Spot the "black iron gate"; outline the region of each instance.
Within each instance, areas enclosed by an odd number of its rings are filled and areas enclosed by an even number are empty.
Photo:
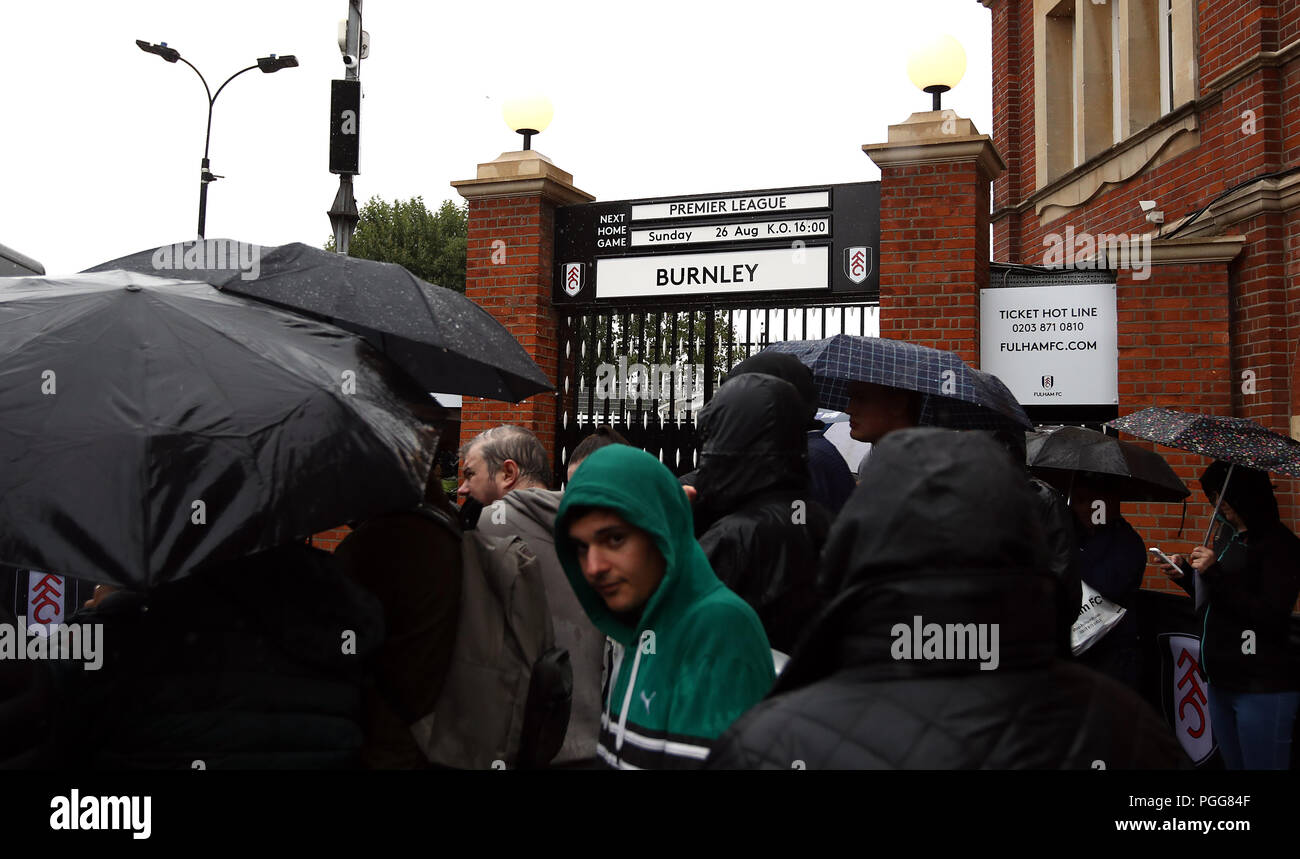
[[[760,294],[727,299],[694,300],[676,295],[670,303],[652,300],[574,304],[557,307],[560,317],[558,406],[554,460],[555,486],[564,485],[570,451],[599,425],[611,426],[635,445],[655,455],[679,477],[697,466],[696,416],[733,365],[775,341],[825,338],[841,332],[866,336],[878,333],[878,302],[830,295],[774,299]]]

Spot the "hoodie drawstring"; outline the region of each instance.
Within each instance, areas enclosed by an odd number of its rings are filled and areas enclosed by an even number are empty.
[[[625,728],[640,661],[642,650],[641,646],[637,646],[634,660],[621,711],[615,745],[615,754],[621,754],[621,748],[624,742]]]

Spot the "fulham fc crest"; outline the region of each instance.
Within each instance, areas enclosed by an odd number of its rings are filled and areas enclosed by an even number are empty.
[[[844,252],[844,268],[846,276],[853,284],[862,284],[870,274],[872,266],[872,248],[859,246],[846,248]]]
[[[1207,761],[1216,749],[1208,704],[1209,685],[1200,665],[1201,641],[1196,635],[1179,633],[1163,633],[1158,635],[1160,643],[1162,702],[1164,713],[1183,749],[1195,765],[1200,765]]]
[[[584,284],[583,269],[583,264],[579,262],[577,263],[568,263],[563,266],[563,289],[565,294],[571,297],[576,296],[582,288]]]

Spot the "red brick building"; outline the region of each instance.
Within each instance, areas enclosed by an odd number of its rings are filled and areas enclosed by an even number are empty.
[[[1066,234],[1150,236],[1150,268],[1140,280],[1131,268],[1117,271],[1120,415],[1154,405],[1248,417],[1284,434],[1300,434],[1300,392],[1295,344],[1300,318],[1300,3],[1256,0],[979,0],[992,14],[994,145],[1008,168],[992,184],[993,260],[1042,266],[1046,250]],[[1176,540],[1179,507],[1146,504],[1125,513],[1148,540],[1183,548],[1206,527],[1206,510],[1198,491],[1189,502],[1188,529]],[[1285,521],[1295,525],[1297,509],[1294,481],[1275,476]],[[1174,454],[1168,457],[1190,484],[1207,460]],[[1151,223],[1138,201],[1153,201],[1164,223]],[[1152,575],[1148,587],[1173,587],[1160,576]]]

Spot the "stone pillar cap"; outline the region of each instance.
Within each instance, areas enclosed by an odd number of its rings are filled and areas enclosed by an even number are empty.
[[[887,142],[863,145],[862,149],[879,166],[902,166],[929,163],[975,160],[988,178],[993,179],[1005,172],[1006,166],[989,136],[980,134],[971,120],[957,115],[951,110],[915,112],[905,122],[889,126]]]
[[[571,174],[559,168],[546,156],[535,150],[506,151],[492,161],[478,164],[475,179],[454,181],[450,183],[466,199],[539,194],[557,204],[564,205],[594,201],[595,197],[575,187]]]

